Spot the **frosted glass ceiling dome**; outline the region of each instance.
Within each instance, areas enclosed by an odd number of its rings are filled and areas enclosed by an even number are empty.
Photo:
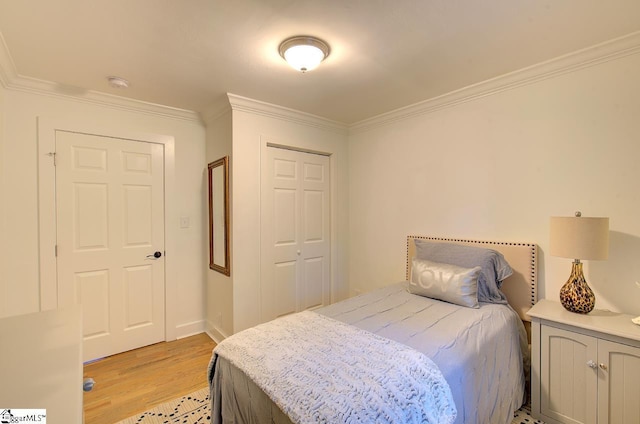
[[[330,49],[327,43],[317,38],[309,36],[297,36],[286,39],[279,45],[279,53],[293,68],[303,73],[314,69],[329,55]]]

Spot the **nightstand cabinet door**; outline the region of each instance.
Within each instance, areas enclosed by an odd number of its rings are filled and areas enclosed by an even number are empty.
[[[598,397],[598,423],[619,424],[640,423],[640,349],[626,345],[598,339],[598,364],[599,368]]]
[[[541,328],[540,377],[540,412],[546,417],[564,423],[583,423],[587,424],[596,423],[597,416],[598,382],[597,362],[598,346],[597,339],[581,334],[549,326],[543,324]]]

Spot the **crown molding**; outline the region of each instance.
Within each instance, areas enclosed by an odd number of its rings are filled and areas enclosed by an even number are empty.
[[[226,93],[233,111],[242,111],[267,117],[286,121],[297,124],[320,129],[344,135],[348,135],[348,126],[343,123],[307,113],[269,103],[251,99],[233,94]]]
[[[62,87],[57,84],[32,78],[20,76],[8,84],[7,89],[56,98],[86,103],[103,107],[130,112],[141,113],[154,116],[196,122],[201,123],[200,115],[196,112],[123,97],[95,91],[91,90],[83,90],[72,87]],[[69,91],[67,93],[61,92],[61,90]]]
[[[362,132],[417,116],[426,114],[481,98],[569,73],[632,55],[640,53],[640,31],[574,52],[528,67],[475,84],[423,101],[366,119],[349,125],[349,134]]]
[[[190,121],[202,122],[199,114],[196,112],[118,96],[91,90],[86,90],[75,87],[67,87],[51,82],[20,75],[17,71],[9,50],[3,37],[0,32],[0,83],[5,89],[68,100],[77,101],[114,109],[140,113],[168,118]]]
[[[350,125],[292,109],[227,93],[231,110],[239,110],[346,135],[365,131],[475,100],[579,70],[635,54],[640,53],[640,31],[618,38],[475,84],[429,99],[357,122]],[[229,111],[227,103],[214,105],[202,113],[131,99],[95,91],[62,86],[51,82],[19,75],[4,40],[0,32],[0,84],[6,89],[88,103],[104,107],[202,123],[215,119]]]

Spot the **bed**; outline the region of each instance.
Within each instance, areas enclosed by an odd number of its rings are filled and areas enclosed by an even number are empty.
[[[234,335],[218,345],[214,351],[209,368],[213,423],[371,422],[510,423],[514,412],[524,401],[528,368],[527,311],[537,300],[537,246],[529,243],[510,243],[412,236],[407,236],[406,280],[318,309],[280,318]],[[496,281],[487,283],[487,276],[495,273]]]

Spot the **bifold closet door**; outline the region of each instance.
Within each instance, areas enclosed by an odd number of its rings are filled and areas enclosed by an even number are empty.
[[[330,160],[328,156],[275,147],[266,147],[262,162],[261,205],[261,277],[262,321],[280,316],[326,305],[330,303]]]

